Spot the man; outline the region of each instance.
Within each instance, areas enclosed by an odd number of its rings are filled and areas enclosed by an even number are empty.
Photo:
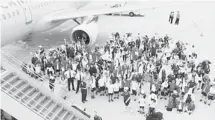
[[[68,88],[69,92],[71,88],[70,87],[71,82],[72,84],[72,88],[75,92],[74,84],[74,81],[75,77],[74,79],[75,73],[75,71],[71,70],[70,66],[67,71],[64,73],[68,80]]]
[[[82,69],[78,71],[76,75],[77,84],[76,91],[76,95],[79,91],[79,88],[82,80],[84,76],[83,71],[83,69]]]
[[[179,23],[180,18],[180,14],[178,10],[176,18],[175,25],[178,25]]]
[[[82,81],[80,86],[81,88],[82,99],[82,103],[88,102],[87,101],[86,99],[87,95],[87,89],[86,82],[84,81]]]
[[[172,24],[174,17],[174,12],[172,10],[169,17],[169,22]]]

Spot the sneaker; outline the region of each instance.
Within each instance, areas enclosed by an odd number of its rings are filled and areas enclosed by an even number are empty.
[[[210,104],[207,105],[210,106]]]
[[[202,102],[202,99],[200,99],[200,102]]]

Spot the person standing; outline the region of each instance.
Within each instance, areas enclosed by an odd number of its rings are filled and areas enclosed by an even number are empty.
[[[110,81],[110,84],[108,86],[108,92],[109,100],[107,101],[112,102],[113,102],[113,95],[114,89],[114,85],[112,81]]]
[[[64,99],[66,100],[67,96],[67,92],[66,88],[67,86],[67,82],[64,76],[62,75],[59,80],[60,90],[60,96]]]
[[[180,14],[178,10],[175,22],[175,25],[178,25],[179,23],[180,18]]]
[[[124,98],[125,110],[128,111],[131,109],[128,107],[130,103],[131,99],[129,91],[129,89],[130,88],[126,87],[125,86],[123,96]]]
[[[174,17],[174,12],[172,10],[169,17],[169,22],[172,24]]]
[[[86,82],[85,81],[81,81],[81,86],[80,84],[81,89],[82,99],[82,103],[88,102],[87,101],[86,99],[87,95],[87,89]]]
[[[211,105],[211,101],[214,100],[215,94],[215,84],[212,84],[209,90],[208,95],[208,105],[210,106]]]
[[[149,114],[152,114],[155,110],[155,108],[157,104],[157,95],[151,92],[151,95],[150,93],[148,100],[149,98]]]
[[[79,88],[83,77],[83,73],[82,70],[79,70],[77,74],[76,75],[77,84],[76,91],[76,95],[79,91]]]
[[[91,98],[94,99],[95,97],[96,83],[95,77],[93,76],[91,76],[91,80],[90,84],[91,88]]]
[[[75,73],[73,70],[71,70],[70,66],[66,72],[65,73],[66,78],[67,76],[68,82],[68,91],[70,91],[71,90],[70,85],[72,82],[72,88],[75,92],[74,84],[74,81],[75,77],[74,79]]]
[[[53,93],[54,91],[54,86],[55,88],[54,84],[55,82],[55,78],[52,72],[49,76],[49,88],[50,88]]]

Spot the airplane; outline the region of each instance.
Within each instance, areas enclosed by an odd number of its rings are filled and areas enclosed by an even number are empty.
[[[97,22],[100,15],[111,13],[116,13],[125,11],[145,9],[150,9],[150,8],[166,6],[175,4],[159,4],[161,5],[149,4],[143,5],[130,7],[110,8],[99,9],[89,10],[80,10],[92,2],[90,1],[69,1],[69,2],[53,0],[42,0],[38,1],[28,0],[5,0],[1,2],[0,6],[2,10],[1,17],[0,16],[2,33],[1,36],[1,47],[17,40],[25,40],[29,36],[34,33],[47,31],[53,29],[57,27],[63,23],[69,20],[73,20],[80,25],[73,28],[70,35],[71,40],[79,40],[83,36],[85,44],[89,46],[93,45],[96,41],[99,32]],[[83,19],[81,23],[77,20],[79,18]],[[182,3],[175,3],[180,4]]]

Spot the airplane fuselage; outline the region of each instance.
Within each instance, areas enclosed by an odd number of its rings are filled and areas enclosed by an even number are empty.
[[[43,32],[39,30],[48,30],[53,28],[56,27],[62,23],[48,24],[47,25],[46,20],[49,16],[50,19],[50,15],[54,13],[68,9],[75,10],[80,8],[87,4],[90,1],[78,1],[68,2],[52,0],[30,1],[32,0],[12,0],[4,2],[6,4],[1,4],[2,13],[1,14],[1,28],[2,32],[1,37],[1,46],[3,46],[14,41],[24,40],[27,36],[33,32]]]

